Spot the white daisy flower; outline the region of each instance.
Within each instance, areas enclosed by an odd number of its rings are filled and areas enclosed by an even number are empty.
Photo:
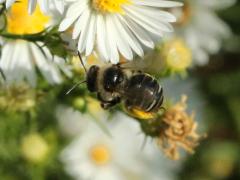
[[[209,55],[215,54],[220,50],[223,40],[227,38],[231,35],[231,31],[228,25],[218,17],[214,10],[217,10],[227,8],[235,3],[235,0],[196,0],[192,1],[186,1],[184,8],[183,6],[183,11],[179,9],[175,9],[173,12],[178,18],[179,32],[180,36],[184,38],[189,47],[191,48],[194,62],[197,65],[205,65],[209,60]]]
[[[113,0],[76,0],[71,3],[67,11],[66,16],[60,25],[59,31],[64,31],[74,24],[72,36],[73,39],[78,39],[78,50],[87,56],[91,54],[96,44],[97,51],[103,59],[116,64],[119,60],[119,53],[127,59],[132,60],[134,55],[133,52],[140,56],[144,56],[143,47],[154,48],[154,41],[158,40],[162,37],[164,32],[172,32],[174,28],[168,23],[175,22],[176,18],[171,14],[158,8],[169,8],[183,5],[178,2],[163,0]],[[159,37],[156,39],[152,37]]]
[[[50,9],[53,8],[57,10],[62,14],[64,11],[64,0],[28,0],[28,12],[32,14],[36,8],[37,4],[38,3],[42,12],[47,14],[48,12],[49,14]],[[6,8],[7,8],[11,7],[13,3],[17,2],[17,0],[0,0],[0,4],[1,3],[5,2],[6,4]],[[24,1],[26,0],[22,0],[20,1]]]
[[[7,83],[13,83],[20,82],[26,80],[28,81],[30,85],[35,86],[37,81],[36,67],[44,77],[50,84],[58,84],[62,82],[61,74],[59,69],[61,69],[66,75],[71,76],[71,72],[69,68],[65,64],[65,60],[56,56],[53,57],[47,47],[39,48],[43,45],[39,43],[36,44],[29,42],[21,40],[16,41],[7,41],[3,46],[2,50],[2,54],[0,58],[0,68],[3,72]]]
[[[42,47],[44,43],[37,42],[35,43],[23,40],[15,40],[3,38],[0,60],[0,68],[4,74],[6,79],[7,83],[19,82],[20,81],[27,80],[32,86],[36,85],[37,78],[36,71],[36,67],[50,84],[60,83],[62,80],[60,69],[68,76],[71,76],[71,72],[69,68],[65,65],[64,59],[56,56],[54,58],[47,47]],[[51,19],[49,17],[42,14],[38,8],[31,16],[26,12],[27,2],[22,1],[14,4],[7,14],[7,32],[13,35],[20,35],[33,34],[38,33],[44,30]]]
[[[136,134],[140,131],[138,123],[128,118],[122,114],[118,114],[117,117],[119,121],[115,124],[110,124],[109,128],[112,137],[110,137],[103,132],[96,124],[90,121],[88,126],[84,128],[82,132],[70,145],[65,148],[61,154],[61,159],[65,166],[65,170],[72,176],[76,179],[107,180],[112,180],[133,179],[134,174],[141,173],[141,164],[136,156],[141,147],[142,139]],[[132,175],[131,177],[128,175]]]

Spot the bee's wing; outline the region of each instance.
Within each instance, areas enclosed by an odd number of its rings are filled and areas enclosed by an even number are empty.
[[[119,63],[122,68],[126,69],[130,69],[142,71],[148,73],[159,73],[159,70],[160,72],[162,68],[160,67],[163,67],[163,63],[160,58],[160,57],[155,54],[155,53],[152,53],[145,55],[144,58],[137,58],[134,60],[130,61],[126,61]]]

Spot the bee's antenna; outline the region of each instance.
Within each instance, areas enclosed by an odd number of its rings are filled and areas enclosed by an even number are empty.
[[[84,69],[85,73],[87,73],[87,71],[82,59],[80,52],[78,50],[78,55],[81,63]]]
[[[71,88],[66,92],[66,96],[67,95],[78,86],[83,83],[86,83],[86,80],[82,81],[81,81],[77,83]]]

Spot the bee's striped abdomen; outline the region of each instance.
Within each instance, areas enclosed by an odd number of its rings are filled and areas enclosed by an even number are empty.
[[[156,79],[146,74],[139,74],[132,76],[129,80],[126,90],[126,104],[127,106],[140,109],[146,112],[150,112],[157,111],[161,106],[163,102],[163,92],[162,88]]]

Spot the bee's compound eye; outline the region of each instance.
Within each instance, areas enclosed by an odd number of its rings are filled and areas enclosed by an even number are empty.
[[[94,92],[97,91],[97,79],[99,68],[98,66],[94,65],[95,66],[91,66],[87,74],[87,85],[88,89],[90,92]]]
[[[120,68],[113,66],[115,67],[111,67],[105,71],[104,76],[104,89],[108,91],[114,91],[117,86],[118,85],[123,82],[124,79],[124,75],[121,69]]]

